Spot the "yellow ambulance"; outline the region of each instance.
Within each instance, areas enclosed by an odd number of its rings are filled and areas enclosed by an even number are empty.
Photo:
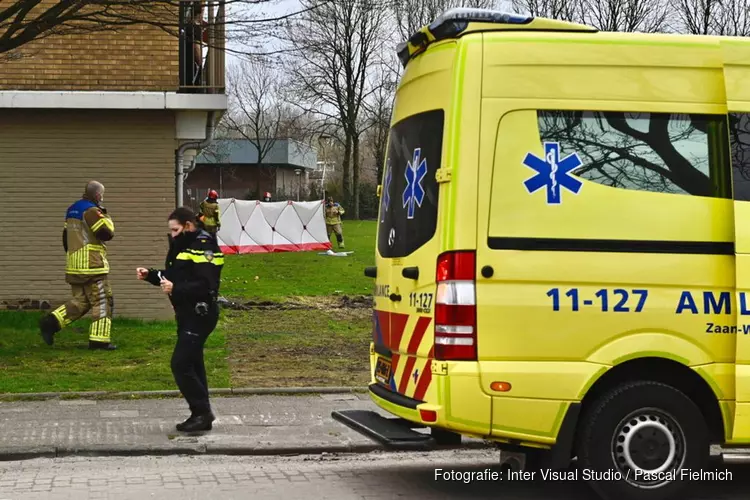
[[[381,192],[375,267],[364,272],[375,280],[370,396],[381,411],[336,411],[332,417],[390,447],[404,449],[456,442],[461,435],[492,440],[505,451],[522,451],[541,470],[567,470],[590,483],[603,499],[673,499],[696,479],[726,479],[725,465],[708,462],[712,443],[732,449],[750,445],[750,40],[744,38],[600,32],[588,26],[486,10],[458,9],[449,11],[413,35],[399,50],[404,69],[396,94]],[[725,460],[744,460],[740,453],[723,455]]]

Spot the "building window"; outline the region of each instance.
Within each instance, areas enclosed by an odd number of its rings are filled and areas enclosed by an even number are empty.
[[[576,152],[583,164],[572,172],[576,176],[611,187],[640,191],[725,198],[731,198],[731,183],[728,165],[727,128],[726,115],[694,115],[638,112],[558,111],[538,111],[539,138],[544,142],[559,142],[561,158]]]
[[[740,201],[750,201],[750,113],[729,113],[729,137],[731,150],[734,199]]]

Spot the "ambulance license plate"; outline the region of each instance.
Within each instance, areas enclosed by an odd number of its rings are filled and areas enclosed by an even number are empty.
[[[387,359],[382,357],[378,357],[375,368],[375,379],[379,382],[387,386],[390,384],[391,366],[391,361]]]

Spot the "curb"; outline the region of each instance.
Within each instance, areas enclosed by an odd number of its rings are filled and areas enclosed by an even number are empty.
[[[24,399],[28,400],[65,399],[93,398],[108,399],[116,399],[146,397],[181,397],[181,392],[177,390],[165,390],[161,391],[131,391],[119,392],[97,391],[71,392],[9,393],[0,394],[0,401]],[[363,393],[368,391],[368,387],[270,387],[268,388],[223,388],[209,389],[209,394],[216,396],[249,395],[267,395],[330,394]]]
[[[297,455],[317,455],[339,453],[354,453],[359,454],[375,452],[397,452],[402,450],[391,450],[381,444],[373,443],[371,444],[291,446],[267,447],[239,447],[215,446],[207,444],[143,445],[95,445],[79,447],[56,446],[0,448],[0,461],[17,461],[43,458],[86,457],[168,456],[182,455],[201,456],[213,455],[234,456],[274,456]],[[456,449],[488,449],[494,447],[492,443],[471,441],[459,445],[443,446],[422,450],[403,450],[405,452],[421,451],[426,452]]]

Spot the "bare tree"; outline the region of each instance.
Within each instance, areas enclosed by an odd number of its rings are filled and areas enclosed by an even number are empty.
[[[705,35],[714,33],[714,22],[716,13],[719,11],[722,0],[672,0],[672,9],[680,23],[674,27],[675,31],[692,34],[696,34]]]
[[[279,99],[278,76],[266,61],[256,59],[243,62],[228,69],[228,77],[229,89],[228,95],[230,106],[227,120],[230,128],[240,136],[252,143],[257,150],[258,162],[261,163],[273,147],[282,123],[282,105]]]
[[[394,16],[397,29],[402,40],[406,40],[423,26],[431,24],[440,14],[452,8],[459,7],[492,8],[495,2],[492,0],[389,0],[391,4],[391,9]]]
[[[317,118],[315,115],[290,104],[285,97],[281,97],[280,108],[280,121],[278,134],[281,137],[289,138],[299,142],[311,145],[315,142],[314,130]],[[282,91],[281,95],[285,96],[286,93]]]
[[[302,7],[308,11],[298,19],[288,22],[287,41],[292,49],[291,72],[291,82],[299,99],[298,105],[321,116],[325,127],[337,126],[342,132],[345,149],[342,170],[344,203],[351,206],[355,219],[359,214],[359,155],[361,130],[360,117],[364,102],[372,91],[367,84],[371,63],[383,45],[381,33],[384,24],[385,14],[382,6],[372,0],[340,0],[330,3],[319,0],[301,0]]]
[[[383,169],[387,152],[387,143],[390,130],[390,124],[393,107],[393,100],[397,84],[396,75],[386,64],[380,64],[376,73],[372,77],[372,82],[371,86],[375,89],[368,100],[363,103],[365,110],[365,117],[366,141],[371,155],[377,168],[377,180],[382,179]]]
[[[543,17],[560,20],[576,22],[579,18],[578,14],[580,10],[580,0],[512,0],[512,7],[518,11],[537,17]]]
[[[670,6],[664,0],[579,0],[580,6],[578,13],[580,22],[604,31],[635,32],[660,32],[666,30],[670,12]]]
[[[281,100],[279,96],[279,76],[272,67],[270,61],[256,58],[231,67],[228,72],[229,93],[228,91],[229,107],[227,115],[227,122],[230,129],[238,137],[245,139],[256,149],[257,157],[256,165],[260,174],[273,179],[275,168],[263,168],[264,161],[277,142],[284,119]],[[257,189],[260,193],[260,179]]]
[[[537,17],[543,17],[585,24],[603,31],[637,32],[658,32],[667,30],[670,11],[668,0],[512,0],[513,7],[522,12]]]
[[[713,32],[718,35],[729,36],[750,36],[750,2],[747,0],[723,0],[711,12]]]

